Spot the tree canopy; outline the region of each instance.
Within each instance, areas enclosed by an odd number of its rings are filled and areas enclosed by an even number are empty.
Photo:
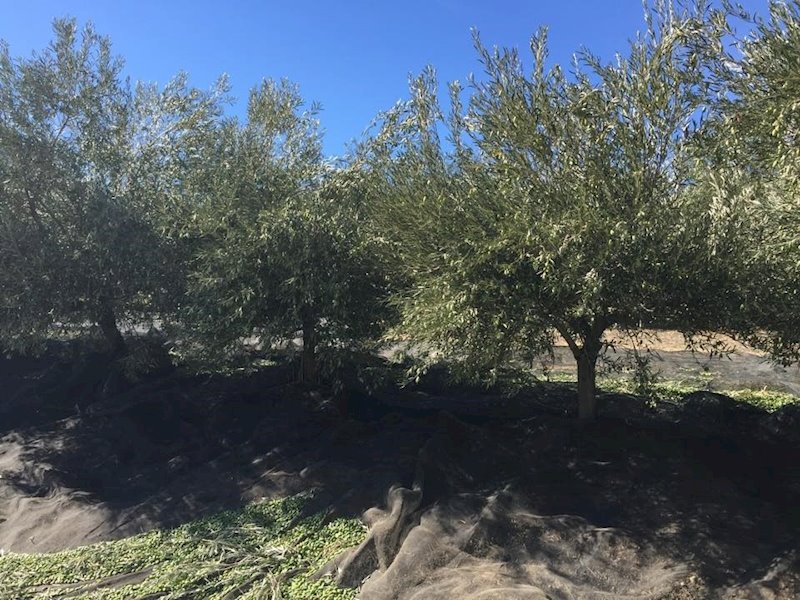
[[[800,185],[798,132],[800,101],[800,4],[796,0],[769,3],[769,15],[765,18],[738,12],[730,16],[745,20],[751,31],[718,56],[711,77],[719,95],[703,147],[701,189],[707,200],[723,208],[740,222],[737,265],[744,272],[727,288],[742,299],[748,310],[731,310],[728,314],[735,322],[731,328],[752,344],[768,351],[775,358],[784,362],[795,362],[800,356],[800,336],[796,316],[800,306],[800,243],[798,214]]]
[[[632,41],[628,53],[609,65],[586,52],[579,53],[571,75],[548,63],[545,31],[531,38],[532,70],[527,71],[517,50],[484,48],[476,36],[476,47],[486,72],[472,82],[468,106],[461,112],[458,86],[453,86],[453,114],[444,119],[450,134],[448,142],[441,141],[442,113],[435,96],[437,85],[431,71],[412,82],[412,99],[388,112],[369,152],[384,182],[376,191],[374,214],[396,249],[398,266],[411,283],[398,297],[408,335],[464,363],[468,373],[491,372],[517,353],[538,353],[550,348],[559,334],[577,359],[581,417],[595,416],[595,365],[608,328],[676,327],[690,333],[722,326],[726,304],[713,301],[733,272],[724,247],[732,221],[700,194],[691,193],[697,171],[693,143],[703,124],[701,112],[713,102],[707,58],[720,48],[725,25],[723,17],[700,6],[679,13],[665,8],[648,13],[648,30]]]
[[[0,341],[5,348],[30,349],[57,328],[99,330],[112,352],[126,351],[121,326],[175,320],[186,343],[214,357],[227,355],[252,338],[269,347],[303,338],[302,379],[316,381],[320,352],[357,347],[378,339],[396,310],[396,333],[434,354],[446,355],[463,377],[493,379],[508,361],[542,355],[563,338],[577,362],[580,417],[596,415],[595,370],[611,328],[637,335],[644,329],[679,328],[691,343],[703,332],[729,332],[790,361],[800,356],[798,206],[798,68],[800,64],[800,4],[771,2],[770,14],[745,39],[732,42],[734,11],[699,0],[693,3],[658,1],[646,6],[646,27],[612,63],[581,50],[567,70],[549,60],[546,30],[532,36],[529,55],[474,42],[484,72],[465,85],[451,83],[448,110],[443,109],[433,67],[411,81],[410,98],[379,116],[378,126],[348,159],[333,162],[324,158],[318,106],[306,104],[294,83],[268,79],[251,91],[244,120],[225,116],[228,88],[224,78],[210,91],[196,90],[181,73],[165,86],[127,83],[107,39],[68,20],[55,21],[53,44],[29,58],[12,58],[7,45],[0,46]]]
[[[239,346],[241,339],[256,334],[266,345],[293,340],[300,331],[304,342],[302,378],[313,381],[317,379],[317,350],[352,344],[377,337],[383,316],[383,275],[364,235],[357,189],[345,174],[323,161],[315,106],[307,110],[295,84],[268,80],[251,92],[246,123],[230,120],[218,127],[210,141],[214,153],[206,163],[201,200],[196,202],[190,220],[200,241],[190,267],[186,317],[208,348],[226,351]]]
[[[132,89],[120,76],[122,61],[112,55],[109,42],[88,26],[80,32],[74,21],[57,20],[54,25],[55,39],[46,50],[27,59],[11,59],[7,45],[0,46],[0,332],[6,346],[31,347],[55,326],[99,327],[109,346],[117,352],[125,348],[118,326],[121,319],[146,320],[163,311],[175,281],[169,240],[159,233],[157,214],[163,190],[179,179],[195,130],[218,113],[216,96],[187,88],[185,75],[177,78],[162,91],[143,85]]]

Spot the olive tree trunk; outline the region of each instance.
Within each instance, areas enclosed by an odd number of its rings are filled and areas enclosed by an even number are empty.
[[[315,321],[309,310],[304,310],[302,318],[303,350],[301,360],[301,380],[306,383],[317,383],[318,379],[318,373],[316,351],[316,347],[317,343]]]
[[[597,418],[598,411],[596,393],[596,364],[603,345],[602,338],[608,323],[606,319],[599,319],[591,323],[581,323],[576,325],[571,329],[582,331],[579,336],[574,335],[565,327],[556,328],[567,343],[577,363],[578,395],[578,418],[583,421],[591,421]]]
[[[578,386],[578,419],[585,421],[595,420],[597,416],[596,379],[596,364],[599,352],[583,348],[576,358],[577,364]]]
[[[100,312],[97,321],[104,339],[110,351],[115,355],[121,355],[126,353],[127,348],[124,338],[117,325],[116,317],[111,302],[103,300],[101,304]]]

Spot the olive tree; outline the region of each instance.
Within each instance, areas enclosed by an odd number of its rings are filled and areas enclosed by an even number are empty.
[[[570,74],[548,63],[545,32],[531,38],[531,70],[515,49],[485,49],[476,36],[476,45],[485,73],[473,81],[467,105],[462,110],[460,86],[451,85],[451,114],[445,119],[436,99],[437,84],[431,71],[412,82],[412,98],[384,115],[382,127],[364,149],[379,180],[373,200],[373,215],[409,284],[398,297],[405,333],[467,366],[468,373],[490,372],[519,351],[535,354],[551,348],[560,334],[576,359],[580,418],[596,417],[595,370],[608,328],[674,327],[692,333],[720,328],[725,316],[714,300],[735,270],[725,259],[735,222],[692,189],[697,177],[692,142],[702,129],[702,110],[712,101],[707,58],[718,53],[727,26],[723,16],[700,4],[684,10],[661,4],[647,12],[647,29],[632,40],[628,52],[607,65],[586,51],[579,53]],[[438,137],[444,129],[451,134],[445,142]]]
[[[771,1],[767,18],[737,13],[753,28],[716,63],[714,72],[720,92],[705,148],[707,152],[704,181],[712,183],[711,196],[720,202],[739,205],[740,211],[747,215],[746,233],[748,260],[756,266],[751,275],[740,279],[741,295],[747,297],[756,315],[740,328],[750,342],[769,351],[774,357],[785,362],[797,361],[800,356],[800,329],[797,325],[797,315],[800,310],[800,289],[797,284],[800,273],[800,120],[800,2],[790,0],[786,2]]]
[[[257,336],[266,346],[292,340],[300,333],[303,345],[301,378],[309,383],[317,380],[319,350],[357,344],[376,335],[384,313],[381,303],[384,279],[363,232],[361,202],[357,179],[323,161],[316,105],[307,109],[295,84],[268,80],[250,93],[246,123],[231,120],[221,124],[207,145],[205,170],[198,173],[194,191],[187,195],[190,213],[185,234],[196,239],[197,248],[188,281],[188,297],[184,318],[207,350],[224,353],[241,347],[242,338]]]
[[[777,359],[788,363],[800,360],[800,330],[797,318],[800,308],[800,175],[800,1],[790,0],[786,2],[771,1],[767,18],[755,18],[755,29],[736,46],[739,56],[728,56],[720,70],[723,95],[719,130],[713,140],[721,156],[716,165],[718,171],[727,176],[723,192],[748,203],[752,222],[759,224],[763,234],[753,248],[771,281],[753,292],[760,297],[761,312],[758,326],[749,337],[756,344],[766,349]],[[747,185],[736,184],[744,180]]]
[[[0,45],[0,336],[7,347],[30,348],[57,326],[73,329],[98,326],[112,352],[126,351],[119,323],[124,320],[135,322],[156,317],[175,304],[175,249],[161,231],[159,212],[191,154],[193,133],[209,125],[218,113],[219,93],[201,93],[188,87],[182,75],[161,90],[151,85],[130,86],[121,76],[122,61],[112,55],[109,41],[87,26],[81,31],[71,19],[54,22],[55,40],[43,51],[26,58],[12,58],[7,44]]]
[[[721,98],[721,116],[728,128],[726,137],[720,136],[719,142],[738,149],[741,167],[768,179],[782,179],[794,185],[800,183],[800,68],[800,4],[797,0],[779,1],[769,2],[769,16],[765,18],[744,14],[739,15],[753,22],[753,30],[737,43],[719,64],[716,73],[724,93]]]

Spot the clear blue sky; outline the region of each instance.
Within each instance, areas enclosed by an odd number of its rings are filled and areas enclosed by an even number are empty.
[[[326,132],[326,152],[339,155],[349,140],[359,137],[374,116],[406,95],[408,75],[419,72],[427,63],[435,66],[442,80],[463,79],[471,72],[479,71],[469,29],[477,26],[485,44],[526,48],[531,35],[541,24],[550,27],[551,59],[567,64],[573,52],[583,45],[603,57],[611,58],[616,51],[624,51],[628,39],[643,26],[641,0],[428,0],[384,1],[348,0],[311,2],[307,0],[218,1],[198,0],[0,0],[0,37],[10,43],[12,56],[28,55],[33,50],[45,47],[51,38],[51,20],[60,16],[73,16],[82,23],[91,19],[99,32],[111,38],[115,52],[125,58],[127,74],[134,80],[156,81],[162,84],[181,69],[190,73],[192,84],[206,88],[222,73],[229,74],[238,103],[233,112],[241,113],[249,89],[266,77],[287,77],[299,84],[305,99],[319,101],[323,105],[322,122]],[[764,13],[767,0],[743,0],[745,8]]]

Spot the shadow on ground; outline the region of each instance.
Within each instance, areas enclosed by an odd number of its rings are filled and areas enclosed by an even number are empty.
[[[681,406],[663,405],[651,410],[633,397],[605,396],[600,422],[584,427],[572,420],[573,391],[568,387],[551,385],[510,398],[432,385],[368,396],[351,395],[346,419],[322,393],[288,384],[292,369],[278,366],[244,377],[201,377],[166,371],[132,386],[103,377],[109,366],[96,356],[79,368],[52,358],[0,361],[0,549],[18,551],[52,551],[172,525],[261,498],[319,489],[313,508],[344,516],[362,515],[371,526],[369,540],[320,572],[360,590],[363,598],[701,598],[793,598],[800,594],[800,428],[796,407],[770,415],[714,394],[697,394]]]

